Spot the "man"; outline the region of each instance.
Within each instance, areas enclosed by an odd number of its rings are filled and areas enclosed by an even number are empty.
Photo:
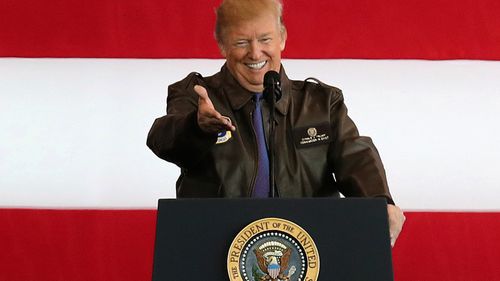
[[[193,72],[183,80],[170,86],[167,101],[167,115],[155,120],[146,142],[156,155],[181,167],[181,175],[176,184],[178,197],[268,197],[273,190],[279,197],[309,197],[328,196],[339,197],[339,192],[346,196],[369,197],[382,197],[387,198],[391,240],[393,246],[405,219],[400,209],[396,207],[389,192],[384,169],[377,151],[369,138],[359,136],[357,129],[347,113],[340,90],[317,81],[293,81],[288,79],[281,64],[281,53],[285,47],[287,33],[282,18],[282,4],[277,0],[224,0],[217,10],[216,37],[222,55],[227,59],[219,74],[204,78]],[[272,70],[280,73],[282,96],[276,103],[276,134],[275,183],[274,190],[269,189],[269,164],[267,150],[269,138],[269,105],[258,98],[264,89],[263,82],[264,74]]]

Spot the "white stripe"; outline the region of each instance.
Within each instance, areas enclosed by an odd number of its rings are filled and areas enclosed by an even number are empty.
[[[76,59],[0,59],[0,206],[57,207],[155,207],[157,198],[173,197],[178,168],[155,157],[145,146],[146,135],[153,120],[164,113],[167,85],[182,78],[193,69],[209,76],[220,68],[223,60],[150,60]],[[500,62],[471,61],[351,60],[284,60],[289,77],[299,80],[312,76],[343,89],[351,117],[356,121],[361,133],[373,138],[383,158],[394,198],[405,209],[465,210],[486,209],[500,210],[500,174],[498,170],[500,159],[500,126],[496,123],[500,116]]]

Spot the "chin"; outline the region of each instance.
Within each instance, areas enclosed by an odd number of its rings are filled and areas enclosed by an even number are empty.
[[[247,87],[244,87],[248,90],[252,92],[262,92],[263,90],[263,84],[260,84],[263,82],[252,83],[255,82],[256,81],[251,81],[253,82],[248,84],[247,83]]]
[[[247,81],[253,85],[260,84],[264,83],[263,82],[263,79],[266,72],[267,71],[261,70],[257,73],[255,73],[255,72],[248,76],[246,77],[248,77]]]

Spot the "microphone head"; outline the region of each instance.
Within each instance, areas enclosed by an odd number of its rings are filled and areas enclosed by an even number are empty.
[[[279,101],[280,100],[282,95],[280,81],[280,76],[278,72],[272,70],[265,73],[263,87],[264,85],[264,97],[269,103],[274,104],[274,101]],[[273,102],[272,100],[274,96],[274,100]]]
[[[263,84],[265,88],[266,88],[273,85],[274,84],[280,84],[280,74],[275,71],[272,70],[265,73],[264,78]]]

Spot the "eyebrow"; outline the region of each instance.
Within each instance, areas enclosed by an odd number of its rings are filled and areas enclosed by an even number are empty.
[[[235,41],[238,41],[243,40],[248,41],[249,39],[250,38],[243,36],[245,35],[236,35]],[[274,33],[272,32],[266,32],[266,33],[258,35],[257,38],[268,37],[272,35]]]
[[[258,36],[259,38],[263,37],[267,37],[272,35],[272,32],[267,32],[269,33],[265,33],[263,34]]]

